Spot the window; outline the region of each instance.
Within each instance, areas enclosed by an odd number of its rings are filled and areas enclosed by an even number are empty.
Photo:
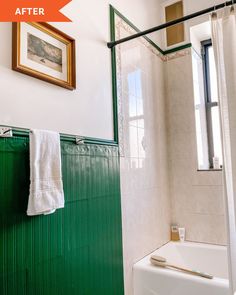
[[[220,125],[219,104],[219,100],[217,84],[216,68],[215,63],[213,49],[211,39],[206,41],[202,42],[203,67],[204,77],[205,101],[206,109],[207,133],[208,145],[209,163],[209,167],[213,169],[213,157],[218,157],[220,165],[222,168],[222,151],[221,136]]]
[[[144,164],[144,160],[146,156],[144,147],[145,143],[144,114],[144,108],[142,82],[142,73],[141,69],[137,69],[133,71],[132,70],[128,73],[127,77],[128,85],[128,95],[129,99],[128,118],[129,130],[130,150],[130,154],[131,168],[142,168]]]
[[[211,40],[206,41],[202,42],[203,67],[204,78],[205,100],[206,108],[207,132],[208,146],[209,160],[209,164],[210,168],[213,168],[213,157],[219,158],[219,163],[222,168],[222,149],[221,140],[220,121],[219,104],[219,100],[217,84],[216,69],[214,55]]]

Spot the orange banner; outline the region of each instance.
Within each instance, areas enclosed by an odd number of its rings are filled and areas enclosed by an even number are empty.
[[[70,22],[72,21],[59,11],[72,0],[0,0],[0,22],[48,22],[48,21],[53,22]]]

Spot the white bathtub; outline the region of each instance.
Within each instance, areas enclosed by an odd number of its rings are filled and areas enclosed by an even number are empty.
[[[227,252],[226,247],[204,244],[186,242],[182,243],[178,242],[170,242],[135,264],[133,268],[134,284],[134,295],[230,295],[228,278],[227,257]],[[168,263],[174,264],[195,270],[197,270],[208,273],[215,277],[211,280],[172,270],[153,266],[150,262],[150,256],[153,254],[158,255],[166,258]]]

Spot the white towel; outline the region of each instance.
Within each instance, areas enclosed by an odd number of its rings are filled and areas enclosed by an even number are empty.
[[[61,165],[60,135],[56,132],[39,130],[32,130],[30,133],[30,193],[28,202],[27,215],[49,214],[55,212],[56,209],[64,207],[64,196],[62,180]]]

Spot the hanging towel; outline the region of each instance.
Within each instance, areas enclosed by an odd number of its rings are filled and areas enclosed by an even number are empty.
[[[64,196],[62,180],[61,165],[60,135],[56,132],[40,130],[32,130],[30,133],[30,193],[28,202],[27,215],[32,216],[32,215],[47,214],[53,213],[56,209],[64,207]]]

